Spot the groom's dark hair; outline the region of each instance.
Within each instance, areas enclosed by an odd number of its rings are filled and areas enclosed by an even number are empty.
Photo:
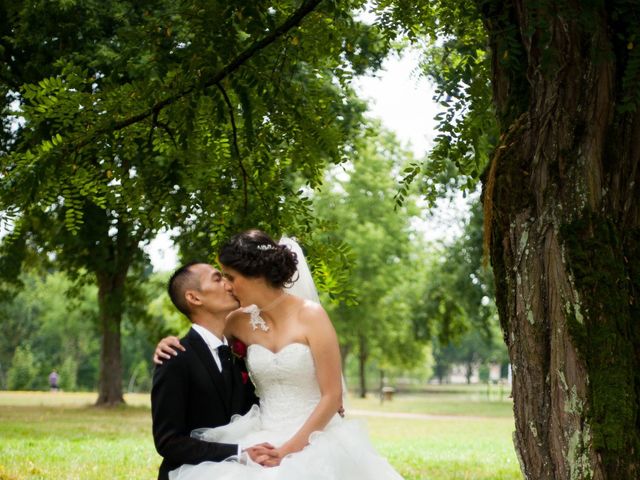
[[[198,264],[207,263],[200,261],[192,261],[177,269],[170,278],[167,285],[167,290],[172,302],[178,310],[190,319],[190,315],[191,311],[188,303],[185,297],[186,290],[191,289],[199,290],[200,286],[199,279],[190,268],[192,266]]]

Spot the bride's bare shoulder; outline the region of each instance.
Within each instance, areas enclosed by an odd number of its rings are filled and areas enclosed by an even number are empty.
[[[328,316],[324,308],[319,304],[315,302],[310,300],[302,299],[301,306],[299,312],[299,319],[304,323],[322,321],[330,321]]]

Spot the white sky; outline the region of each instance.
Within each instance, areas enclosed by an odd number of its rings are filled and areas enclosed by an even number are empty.
[[[435,134],[435,123],[433,119],[437,111],[437,106],[433,101],[433,88],[426,79],[418,74],[419,53],[407,49],[400,58],[396,54],[386,59],[381,70],[376,75],[358,79],[353,83],[361,96],[369,101],[369,116],[380,119],[385,127],[394,132],[401,142],[409,147],[417,159],[423,158],[428,151]],[[453,202],[442,201],[433,212],[425,211],[423,217],[414,221],[415,228],[431,241],[450,241],[460,234],[459,221],[466,213],[465,203],[461,196]],[[176,268],[178,260],[176,253],[166,233],[158,236],[146,249],[156,270],[170,270]]]
[[[387,128],[395,132],[396,136],[404,143],[410,144],[410,148],[417,158],[422,158],[428,150],[433,139],[436,123],[433,119],[438,110],[437,104],[433,103],[433,88],[425,78],[419,75],[418,66],[420,58],[418,51],[405,49],[401,58],[394,54],[386,59],[381,70],[374,76],[363,77],[355,80],[354,84],[361,97],[369,101],[369,116],[380,119]]]

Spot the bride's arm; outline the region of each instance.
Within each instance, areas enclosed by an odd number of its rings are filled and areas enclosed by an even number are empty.
[[[224,334],[227,339],[237,339],[248,345],[250,343],[250,335],[251,331],[247,314],[238,309],[232,312],[227,316]]]
[[[174,336],[168,336],[161,339],[157,345],[153,357],[153,363],[159,365],[163,364],[163,360],[167,360],[178,354],[178,350],[185,351],[185,348],[181,345],[178,337]],[[229,314],[227,323],[224,334],[229,338],[237,338],[246,343],[246,329],[241,328],[243,324],[248,322],[242,322],[244,316],[246,316],[239,308]]]
[[[299,451],[308,444],[310,435],[314,432],[323,430],[342,405],[342,385],[340,352],[336,332],[328,316],[322,307],[314,303],[308,302],[301,314],[301,320],[307,333],[307,338],[314,360],[321,396],[320,400],[316,407],[306,421],[294,436],[277,449],[276,465],[287,454]]]

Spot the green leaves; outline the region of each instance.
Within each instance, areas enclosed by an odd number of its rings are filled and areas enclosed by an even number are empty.
[[[415,162],[411,162],[402,172],[403,176],[400,182],[400,186],[395,196],[394,195],[395,205],[394,210],[396,210],[403,205],[406,198],[409,192],[412,183],[415,178],[421,171],[421,165]]]
[[[424,302],[421,314],[430,331],[437,335],[440,342],[446,344],[452,341],[457,341],[470,330],[477,330],[488,339],[493,335],[492,330],[497,324],[497,313],[494,301],[494,288],[492,270],[482,267],[482,205],[476,200],[472,205],[471,216],[464,227],[463,234],[453,243],[443,249],[429,269],[425,284]]]
[[[409,184],[418,180],[421,193],[432,206],[438,197],[458,189],[473,191],[481,174],[489,162],[489,156],[497,142],[498,132],[490,82],[490,59],[488,53],[488,37],[475,3],[459,1],[412,2],[376,1],[373,9],[378,15],[378,24],[388,38],[403,38],[423,49],[422,72],[435,84],[435,99],[443,109],[435,117],[438,123],[434,145],[419,170],[417,165],[406,171],[400,184],[396,200],[401,204]]]
[[[320,184],[325,164],[342,162],[352,139],[360,127],[363,107],[355,98],[348,84],[353,73],[378,64],[386,45],[376,39],[375,30],[353,21],[349,5],[333,5],[310,13],[314,21],[304,21],[285,36],[240,62],[227,73],[220,85],[224,95],[208,84],[242,52],[251,48],[286,21],[300,7],[298,2],[276,4],[216,3],[193,1],[184,3],[163,2],[131,8],[118,1],[107,6],[83,6],[84,41],[59,44],[57,49],[45,50],[54,58],[45,65],[29,60],[30,72],[42,71],[45,76],[20,77],[21,65],[15,59],[15,82],[22,85],[19,114],[26,120],[2,165],[8,166],[6,182],[25,194],[4,190],[2,207],[24,209],[37,202],[42,212],[62,202],[66,227],[75,234],[83,220],[82,205],[88,202],[155,229],[160,225],[180,225],[180,210],[193,201],[198,216],[218,217],[217,224],[232,230],[262,217],[273,218],[277,225],[285,225],[277,218],[296,209],[281,208],[281,200],[296,191],[290,181],[298,176],[312,187]],[[46,12],[16,9],[13,21],[25,23],[16,32],[34,31],[34,44],[26,37],[10,37],[7,41],[16,48],[40,50],[47,32],[38,30],[37,18]],[[223,224],[218,213],[225,213]]]
[[[328,295],[335,302],[340,302],[344,305],[353,306],[359,302],[352,285],[352,272],[355,256],[351,248],[347,243],[337,240],[327,242],[316,242],[312,244],[309,251],[310,255],[309,262],[312,269],[317,288]]]
[[[402,149],[392,134],[382,131],[377,135],[372,133],[358,142],[349,162],[329,171],[324,187],[314,196],[315,211],[318,216],[328,220],[317,233],[323,245],[335,245],[312,259],[315,277],[322,290],[328,290],[331,298],[341,302],[325,303],[338,332],[344,351],[354,352],[361,359],[384,359],[394,364],[412,364],[420,361],[421,340],[417,339],[413,327],[412,314],[419,297],[416,279],[423,263],[419,260],[422,243],[411,235],[410,221],[415,193],[408,190],[402,206],[397,206],[396,181],[397,172],[410,161],[412,155]],[[405,174],[418,168],[413,164],[406,167]],[[346,262],[343,268],[338,261]],[[327,262],[333,262],[330,269]]]

